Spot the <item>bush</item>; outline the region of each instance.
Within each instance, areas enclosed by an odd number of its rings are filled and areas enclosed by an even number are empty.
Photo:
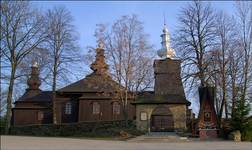
[[[55,125],[51,124],[45,125],[37,125],[19,126],[11,127],[10,134],[15,135],[22,135],[43,136],[61,136],[68,137],[66,136],[79,137],[118,137],[120,136],[120,132],[123,131],[128,133],[133,136],[135,136],[143,134],[143,132],[138,131],[132,123],[127,128],[122,125],[125,124],[121,121],[117,121],[115,122],[93,122],[83,123],[69,124]]]
[[[252,117],[251,117],[249,118],[248,119],[248,125],[242,130],[241,135],[243,141],[251,141],[252,143]]]
[[[5,132],[6,121],[6,117],[4,116],[0,116],[0,133],[2,136]]]

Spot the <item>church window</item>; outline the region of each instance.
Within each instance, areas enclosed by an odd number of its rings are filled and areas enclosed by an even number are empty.
[[[120,113],[120,104],[118,102],[114,102],[113,105],[113,114],[115,115],[119,115]]]
[[[93,114],[100,114],[100,104],[98,102],[94,102],[93,105]]]
[[[69,102],[67,102],[65,106],[65,114],[69,114],[68,115],[72,113],[72,104]]]
[[[41,111],[40,110],[37,114],[38,120],[40,121],[44,119],[44,113]]]

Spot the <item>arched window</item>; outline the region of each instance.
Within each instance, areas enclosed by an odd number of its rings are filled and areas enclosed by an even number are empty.
[[[68,115],[72,113],[72,106],[71,102],[67,102],[65,105],[65,114],[69,114]]]
[[[100,104],[98,102],[94,102],[93,105],[93,114],[100,114]]]
[[[113,114],[115,115],[119,115],[120,113],[120,104],[118,102],[114,102],[113,105]]]

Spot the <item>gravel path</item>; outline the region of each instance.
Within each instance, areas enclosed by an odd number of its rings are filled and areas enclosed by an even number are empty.
[[[237,142],[239,143],[227,141],[209,142],[189,142],[177,143],[155,142],[150,142],[152,141],[144,142],[135,142],[103,140],[76,139],[72,138],[63,138],[41,137],[16,136],[1,136],[1,150],[252,150],[252,142]]]

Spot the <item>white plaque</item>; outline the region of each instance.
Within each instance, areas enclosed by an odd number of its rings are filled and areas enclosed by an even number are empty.
[[[142,121],[146,121],[147,119],[147,113],[145,112],[141,112],[140,114],[140,118]]]

